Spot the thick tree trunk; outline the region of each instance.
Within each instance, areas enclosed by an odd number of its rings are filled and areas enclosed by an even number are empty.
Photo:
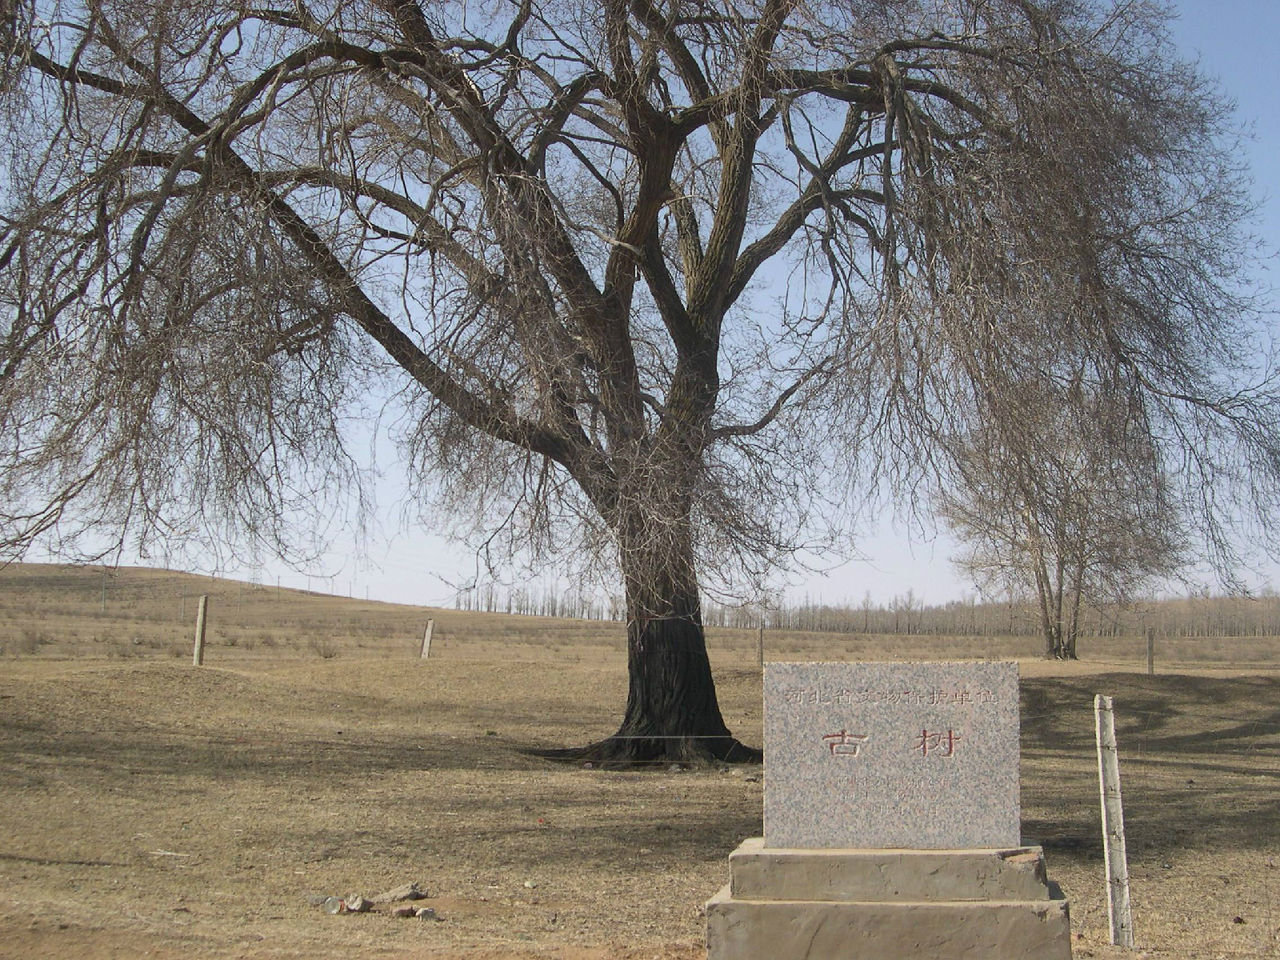
[[[666,583],[657,591],[648,579],[652,574],[637,570],[638,582],[633,584],[628,576],[628,649],[629,691],[625,714],[618,732],[604,744],[606,757],[635,762],[729,760],[759,760],[759,753],[739,744],[725,725],[719,707],[706,647],[696,583]]]
[[[638,535],[623,538],[622,563],[626,589],[629,690],[624,717],[616,734],[582,749],[553,752],[552,756],[611,765],[640,765],[677,762],[760,762],[761,752],[739,742],[728,729],[721,715],[707,651],[687,521],[660,525],[661,536],[653,538],[654,523],[638,526]]]

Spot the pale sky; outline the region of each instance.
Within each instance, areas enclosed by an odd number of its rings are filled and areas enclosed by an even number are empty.
[[[1239,118],[1252,126],[1255,139],[1250,152],[1250,163],[1262,202],[1258,227],[1271,249],[1280,250],[1280,110],[1274,97],[1280,86],[1280,64],[1275,45],[1280,33],[1280,0],[1180,0],[1181,19],[1175,27],[1175,38],[1189,57],[1199,56],[1204,67],[1238,103]],[[385,519],[382,532],[371,535],[367,555],[361,558],[351,545],[338,545],[324,564],[314,567],[311,578],[276,564],[251,570],[221,570],[222,575],[293,587],[307,587],[395,602],[450,605],[455,591],[450,584],[466,577],[475,565],[455,547],[422,531],[398,532],[398,521]],[[875,602],[886,603],[909,590],[930,603],[941,603],[972,592],[971,586],[955,574],[949,561],[954,545],[944,538],[925,542],[887,524],[869,533],[857,544],[867,560],[848,563],[827,574],[801,577],[790,596],[856,604],[868,590]],[[1280,587],[1280,568],[1272,567],[1265,579]],[[396,505],[382,504],[389,515]]]

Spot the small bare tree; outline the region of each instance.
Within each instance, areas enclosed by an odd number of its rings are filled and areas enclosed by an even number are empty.
[[[1274,504],[1280,461],[1274,392],[1242,386],[1257,369],[1248,304],[1237,294],[1248,251],[1238,225],[1249,208],[1219,96],[1168,48],[1165,7],[1153,0],[846,0],[805,4],[792,0],[483,0],[425,5],[415,0],[3,0],[0,32],[6,161],[0,193],[0,434],[0,537],[16,551],[43,535],[74,549],[135,535],[141,544],[202,536],[293,552],[300,518],[332,515],[337,493],[361,480],[347,447],[370,396],[388,396],[423,497],[459,518],[484,517],[483,547],[592,557],[620,571],[626,594],[630,692],[618,734],[583,754],[607,760],[753,756],[725,728],[699,622],[703,587],[739,592],[839,525],[845,507],[886,480],[908,495],[945,485],[954,472],[946,439],[1018,411],[1017,384],[1029,376],[1106,381],[1143,412],[1140,427],[1214,513],[1232,495]]]
[[[986,425],[964,439],[955,452],[960,482],[938,497],[939,514],[966,549],[957,562],[987,596],[1030,593],[1034,597],[1047,658],[1076,659],[1081,603],[1125,602],[1157,578],[1175,574],[1188,559],[1188,537],[1179,520],[1183,514],[1149,437],[1136,428],[1118,398],[1097,393],[1089,404],[1077,396],[1072,403],[1047,395],[1041,380],[1025,392],[1021,415]],[[1067,389],[1084,390],[1078,382]]]

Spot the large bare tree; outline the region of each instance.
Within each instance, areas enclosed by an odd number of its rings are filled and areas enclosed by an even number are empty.
[[[0,255],[3,538],[17,551],[41,535],[71,548],[106,537],[170,540],[204,536],[294,550],[299,518],[330,513],[335,491],[360,480],[351,425],[371,396],[389,396],[415,477],[445,477],[435,503],[481,516],[534,552],[566,547],[610,559],[625,582],[631,692],[618,734],[589,751],[604,760],[750,756],[722,722],[699,620],[700,588],[739,586],[840,522],[840,507],[887,480],[907,495],[947,484],[952,446],[977,423],[1018,414],[1016,384],[1028,376],[1114,383],[1157,449],[1216,513],[1238,493],[1272,503],[1279,474],[1275,400],[1258,365],[1240,282],[1249,251],[1239,225],[1248,208],[1221,99],[1170,51],[1163,5],[1145,0],[734,0],[314,0],[3,0],[5,174]]]

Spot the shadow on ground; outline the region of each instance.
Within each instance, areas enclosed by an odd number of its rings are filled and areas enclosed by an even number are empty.
[[[1271,848],[1280,823],[1280,679],[1268,676],[1216,677],[1119,673],[1081,677],[1024,679],[1022,686],[1022,727],[1024,836],[1042,841],[1050,851],[1090,858],[1102,858],[1093,702],[1096,693],[1114,698],[1126,831],[1131,855],[1169,857],[1180,849]]]

